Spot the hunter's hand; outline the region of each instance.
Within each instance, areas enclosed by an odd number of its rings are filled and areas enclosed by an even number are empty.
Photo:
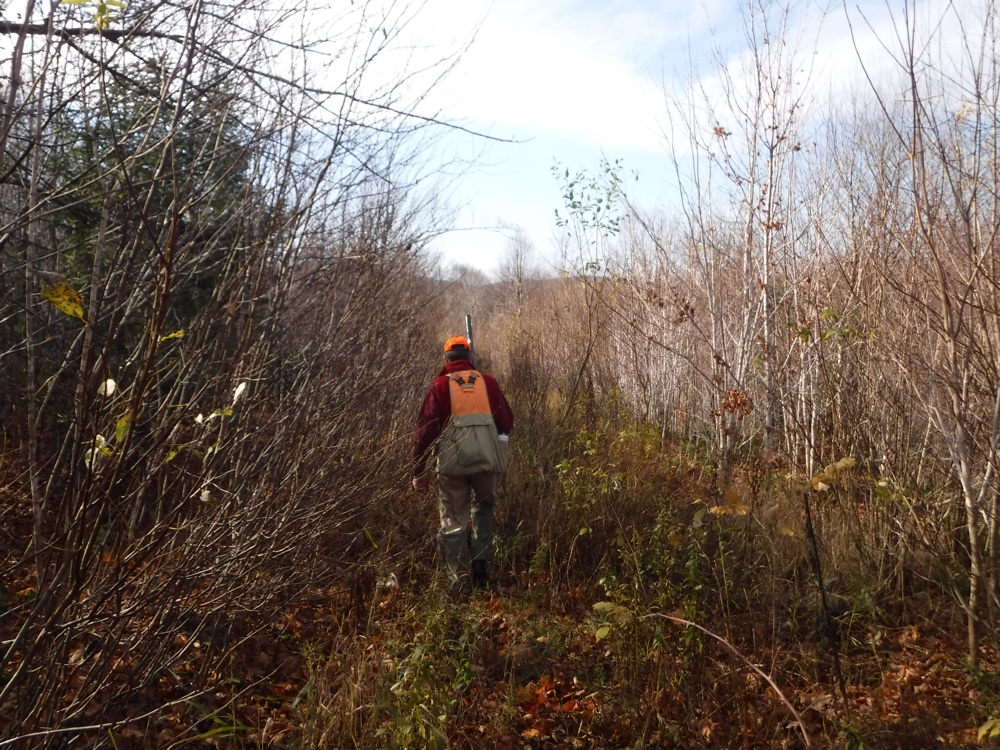
[[[419,476],[413,477],[412,484],[414,489],[419,492],[426,492],[429,488],[429,479],[426,474]]]

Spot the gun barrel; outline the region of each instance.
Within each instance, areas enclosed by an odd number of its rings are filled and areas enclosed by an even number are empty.
[[[466,332],[470,348],[470,353],[473,359],[472,363],[475,367],[475,350],[473,332],[472,319],[471,314],[466,313],[465,318]]]

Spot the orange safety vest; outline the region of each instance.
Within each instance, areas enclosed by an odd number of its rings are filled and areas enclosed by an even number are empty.
[[[474,370],[469,370],[452,373],[449,378],[449,390],[451,405],[451,415],[454,420],[472,414],[487,414],[492,416],[492,412],[489,402],[485,379],[480,373]]]
[[[451,406],[451,416],[442,432],[437,449],[438,471],[442,474],[452,476],[465,476],[482,472],[505,473],[507,462],[507,445],[499,439],[489,401],[485,376],[474,370],[467,370],[449,374],[449,391]]]

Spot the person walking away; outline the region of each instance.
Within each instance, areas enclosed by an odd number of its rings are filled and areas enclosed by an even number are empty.
[[[433,455],[436,462],[440,523],[437,538],[450,582],[450,593],[457,594],[467,589],[461,558],[465,549],[470,549],[472,588],[485,589],[493,556],[493,519],[498,475],[505,473],[508,453],[507,440],[513,429],[514,414],[493,376],[474,369],[469,340],[461,335],[448,339],[444,346],[445,365],[426,391],[417,422],[413,455],[413,487],[422,493],[429,489],[428,463]]]

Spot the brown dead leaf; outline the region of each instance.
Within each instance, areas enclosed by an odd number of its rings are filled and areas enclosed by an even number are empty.
[[[84,662],[86,655],[85,647],[81,644],[74,648],[69,655],[69,665],[74,666],[78,666]]]
[[[535,721],[533,725],[521,732],[522,736],[529,739],[540,739],[550,736],[551,732],[551,722],[546,719],[540,719]]]
[[[712,741],[713,734],[718,730],[720,725],[716,722],[710,719],[705,719],[701,724],[699,732],[706,741]]]

